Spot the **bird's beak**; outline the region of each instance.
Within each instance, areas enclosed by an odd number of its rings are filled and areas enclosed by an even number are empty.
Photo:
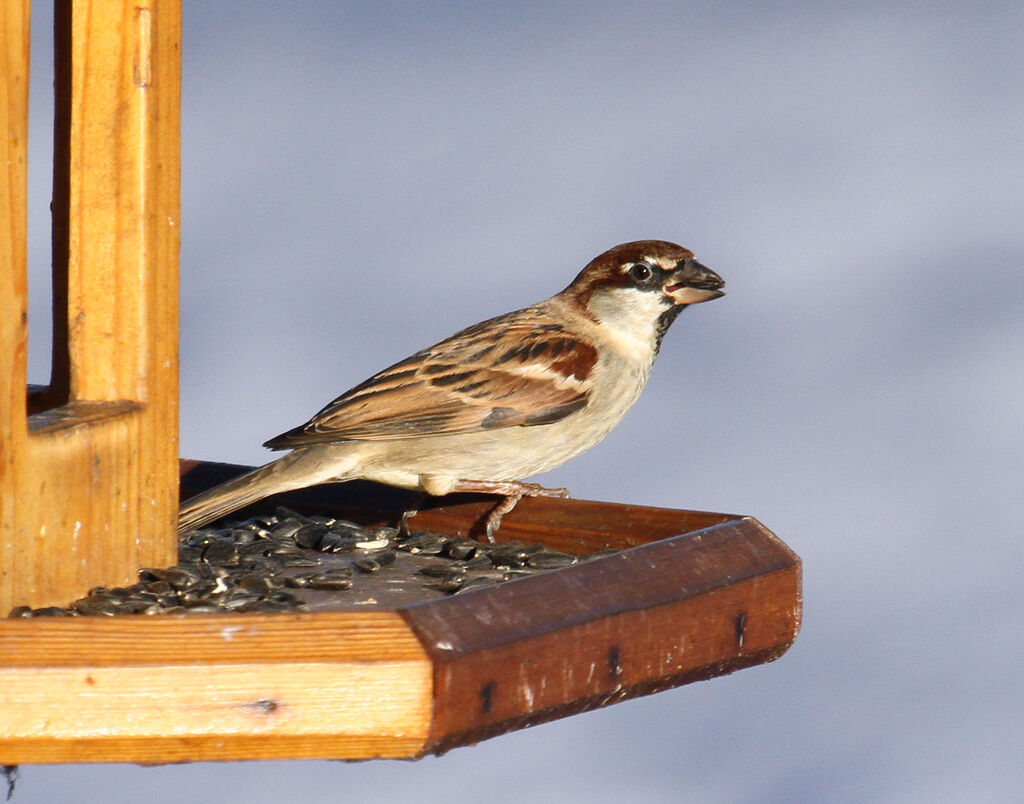
[[[663,290],[677,305],[695,304],[715,299],[724,295],[723,287],[725,283],[718,274],[692,259],[688,259],[679,263],[676,270],[668,277]]]

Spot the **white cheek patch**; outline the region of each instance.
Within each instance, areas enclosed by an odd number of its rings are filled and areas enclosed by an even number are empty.
[[[660,292],[642,291],[635,288],[613,288],[596,291],[590,301],[588,308],[617,340],[633,344],[634,347],[651,348],[657,339],[657,322],[660,315],[672,305]]]

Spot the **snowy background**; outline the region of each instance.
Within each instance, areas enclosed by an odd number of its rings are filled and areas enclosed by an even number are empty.
[[[1019,3],[761,4],[571,4],[237,2],[185,2],[182,223],[181,453],[189,457],[261,464],[263,440],[301,422],[336,395],[385,365],[472,322],[558,292],[592,256],[623,240],[661,238],[682,242],[728,281],[728,297],[687,311],[669,334],[647,392],[621,426],[599,448],[542,478],[583,498],[755,514],[805,561],[805,619],[796,646],[776,663],[530,729],[423,761],[232,763],[149,768],[102,766],[25,767],[15,801],[179,802],[183,793],[210,801],[774,802],[1020,801],[1024,774],[1022,471],[1024,467],[1024,13]],[[33,87],[31,380],[45,382],[49,89],[47,4],[36,3]]]

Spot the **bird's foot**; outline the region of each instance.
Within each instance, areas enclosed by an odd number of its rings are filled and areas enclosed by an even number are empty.
[[[535,483],[525,483],[518,481],[474,481],[460,480],[452,491],[493,494],[501,495],[504,499],[489,513],[486,522],[486,535],[489,542],[494,543],[494,534],[499,528],[503,517],[512,511],[523,497],[538,497],[569,498],[569,491],[564,488],[547,488]]]
[[[415,496],[410,504],[410,506],[402,515],[399,524],[399,533],[407,537],[411,532],[409,521],[419,514],[419,509],[422,504],[430,495],[424,493],[420,493]]]

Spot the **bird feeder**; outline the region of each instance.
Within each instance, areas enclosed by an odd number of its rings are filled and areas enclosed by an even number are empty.
[[[751,517],[572,500],[527,498],[503,521],[498,540],[539,541],[572,555],[614,550],[598,559],[463,594],[386,606],[354,607],[339,595],[337,605],[307,612],[43,617],[0,619],[0,765],[54,762],[171,762],[225,759],[418,757],[533,724],[776,659],[796,639],[801,611],[800,561],[778,538]],[[57,0],[55,29],[55,129],[53,207],[54,352],[52,381],[44,388],[26,388],[26,193],[29,2],[11,0],[0,9],[0,150],[0,378],[0,615],[17,606],[65,606],[95,586],[131,585],[140,567],[175,565],[179,546],[175,523],[180,487],[185,497],[244,469],[177,459],[177,288],[179,167],[180,10],[177,0]],[[301,511],[324,511],[372,525],[394,522],[406,501],[402,495],[361,482],[294,493],[253,507],[261,511],[283,502]],[[490,508],[481,497],[442,498],[416,518],[417,526],[452,535],[468,535]]]

